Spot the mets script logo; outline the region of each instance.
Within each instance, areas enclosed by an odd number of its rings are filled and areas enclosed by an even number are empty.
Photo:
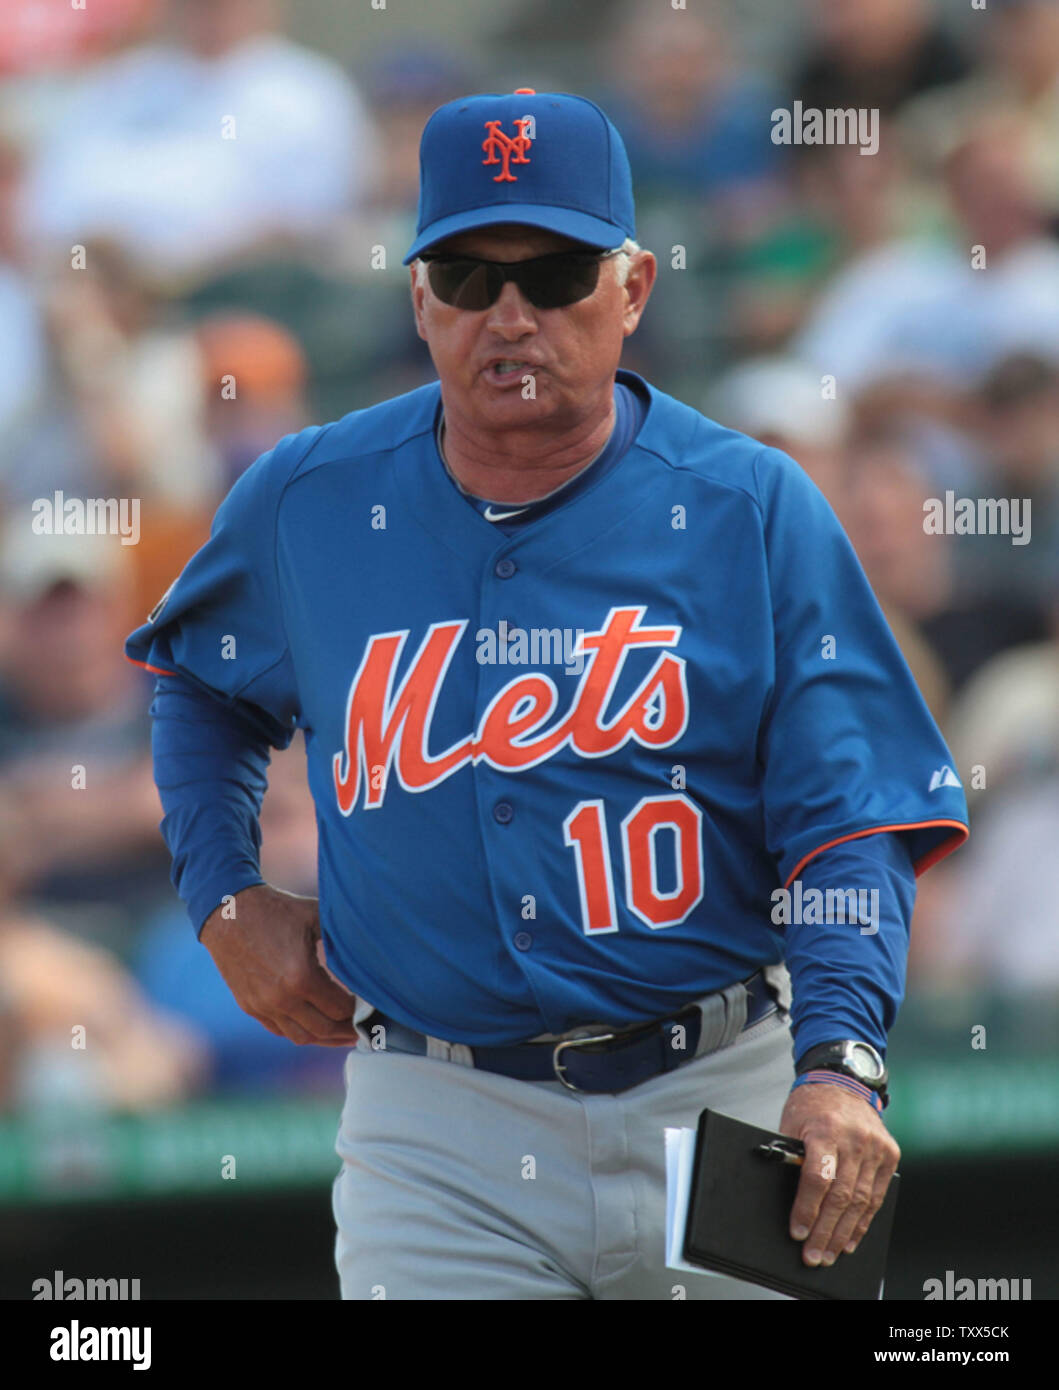
[[[526,130],[531,121],[531,117],[515,118],[517,133],[513,138],[502,131],[500,120],[490,120],[484,123],[488,134],[482,146],[487,156],[482,162],[484,166],[502,163],[501,171],[492,181],[517,181],[516,176],[510,172],[509,163],[526,164],[530,162],[527,156],[532,142]]]
[[[542,673],[527,673],[509,682],[493,697],[476,730],[439,754],[429,751],[431,722],[446,675],[468,620],[432,623],[399,688],[394,689],[395,673],[409,630],[372,635],[348,693],[343,750],[333,756],[333,779],[338,808],[348,817],[358,800],[363,780],[365,810],[381,807],[392,770],[405,791],[422,792],[437,785],[466,764],[482,761],[497,769],[514,773],[541,763],[567,745],[584,758],[604,758],[632,740],[649,749],[669,746],[680,738],[688,725],[688,701],[684,659],[663,651],[622,708],[610,711],[611,698],[628,654],[636,648],[675,648],[683,630],[678,626],[643,627],[644,605],[611,609],[600,631],[583,633],[578,647],[586,664],[566,715],[546,729],[559,701],[555,683]]]

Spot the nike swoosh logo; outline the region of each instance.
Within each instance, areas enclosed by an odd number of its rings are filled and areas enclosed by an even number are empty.
[[[487,505],[482,514],[487,521],[494,522],[503,521],[514,517],[521,514],[530,508],[524,507],[516,510],[499,513],[494,513],[491,505]]]

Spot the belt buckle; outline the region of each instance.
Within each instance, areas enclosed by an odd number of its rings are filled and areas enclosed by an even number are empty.
[[[553,1050],[552,1065],[558,1079],[566,1088],[578,1093],[582,1093],[582,1088],[567,1080],[564,1074],[566,1067],[560,1060],[560,1055],[565,1048],[589,1045],[613,1040],[617,1036],[614,1032],[597,1035],[589,1035],[584,1037],[568,1039],[559,1042]]]

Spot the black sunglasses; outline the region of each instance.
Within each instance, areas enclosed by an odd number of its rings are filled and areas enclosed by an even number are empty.
[[[437,298],[447,305],[470,311],[481,311],[495,304],[506,282],[512,281],[533,306],[540,309],[563,308],[588,297],[596,290],[602,261],[620,253],[618,249],[602,252],[562,251],[520,261],[506,262],[440,253],[423,254],[418,258],[427,265],[430,286]]]

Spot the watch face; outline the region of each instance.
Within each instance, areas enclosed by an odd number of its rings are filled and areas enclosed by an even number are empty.
[[[857,1042],[849,1046],[846,1059],[848,1065],[867,1082],[878,1082],[885,1073],[885,1066],[880,1056],[874,1048],[867,1044]]]

